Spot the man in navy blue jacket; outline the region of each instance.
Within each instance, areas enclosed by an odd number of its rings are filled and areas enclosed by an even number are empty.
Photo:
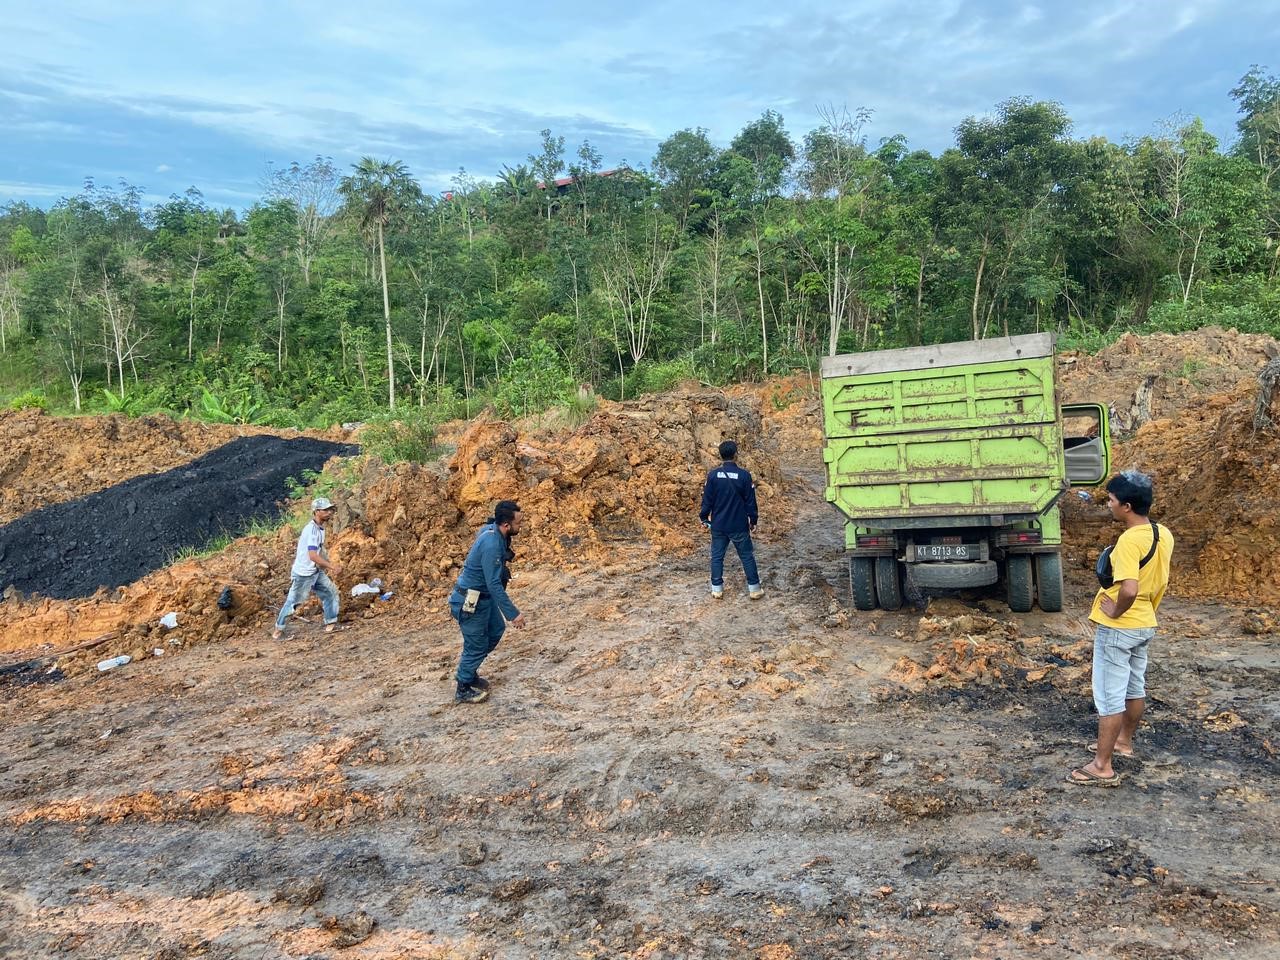
[[[711,596],[717,599],[723,598],[723,564],[729,543],[733,542],[743,567],[751,599],[760,599],[764,592],[760,584],[751,535],[758,522],[758,510],[754,486],[750,473],[735,462],[737,443],[727,439],[718,446],[722,464],[707,473],[699,516],[703,524],[711,529]]]
[[[460,703],[479,703],[488,698],[489,683],[476,672],[484,660],[498,645],[508,622],[518,630],[525,626],[525,617],[508,597],[506,585],[511,575],[506,563],[515,557],[510,548],[510,538],[519,532],[522,520],[520,508],[514,501],[504,500],[496,505],[493,519],[482,527],[465,561],[455,587],[449,598],[450,613],[459,622],[463,640],[462,651],[456,675],[457,687],[455,700]]]

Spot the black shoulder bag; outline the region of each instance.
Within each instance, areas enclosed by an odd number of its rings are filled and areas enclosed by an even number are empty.
[[[1114,544],[1105,548],[1099,556],[1095,570],[1098,581],[1103,588],[1111,588],[1114,584],[1111,559]],[[1146,565],[1155,554],[1159,543],[1159,525],[1154,521],[1150,521],[1153,535],[1153,541],[1151,547],[1139,564],[1139,569]]]

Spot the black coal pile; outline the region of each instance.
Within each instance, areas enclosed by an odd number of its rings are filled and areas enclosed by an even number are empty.
[[[167,564],[185,548],[200,548],[221,535],[241,535],[255,520],[277,518],[283,510],[290,478],[301,479],[305,471],[319,471],[330,457],[356,454],[358,447],[308,438],[287,439],[267,435],[238,438],[183,466],[160,473],[140,476],[82,498],[33,511],[0,528],[0,586],[60,600],[90,595],[100,587],[111,588],[128,584]]]

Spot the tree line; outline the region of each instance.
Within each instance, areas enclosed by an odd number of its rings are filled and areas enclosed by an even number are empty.
[[[955,144],[936,156],[899,136],[868,142],[868,110],[823,109],[819,125],[796,140],[779,114],[768,110],[720,149],[702,128],[680,130],[662,141],[648,167],[608,169],[589,141],[573,149],[547,129],[535,151],[488,182],[459,170],[449,191],[429,196],[402,162],[365,159],[346,171],[324,156],[268,172],[260,200],[244,213],[211,207],[197,189],[147,207],[137,186],[93,184],[45,210],[15,202],[0,210],[0,399],[61,409],[166,410],[217,419],[313,425],[368,418],[379,411],[440,417],[489,405],[515,416],[598,393],[620,398],[688,379],[719,383],[813,366],[823,354],[1051,330],[1087,346],[1126,330],[1181,330],[1212,323],[1280,334],[1280,79],[1254,66],[1229,93],[1239,108],[1238,137],[1225,149],[1197,119],[1176,120],[1131,143],[1073,136],[1069,117],[1058,103],[1014,98],[955,127]]]

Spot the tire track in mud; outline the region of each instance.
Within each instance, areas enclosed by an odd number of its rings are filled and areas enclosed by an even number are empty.
[[[227,770],[309,770],[304,760],[337,735],[360,736],[359,745],[336,759],[333,776],[376,801],[358,818],[336,810],[304,820],[225,814],[197,822],[68,822],[0,828],[0,898],[15,906],[19,935],[40,949],[76,929],[85,955],[327,956],[628,957],[1058,956],[1110,952],[1108,925],[1123,925],[1129,953],[1263,956],[1277,941],[1262,909],[1276,900],[1251,881],[1275,878],[1263,853],[1275,839],[1275,800],[1261,773],[1222,757],[1220,799],[1205,805],[1199,775],[1183,761],[1127,791],[1081,794],[1058,782],[1090,725],[1084,693],[1008,679],[913,692],[885,680],[899,655],[926,656],[931,640],[916,640],[914,614],[832,615],[843,608],[840,529],[809,472],[799,471],[794,528],[759,538],[768,596],[752,603],[740,586],[718,602],[707,597],[706,550],[677,556],[624,555],[610,568],[577,576],[533,571],[515,582],[531,628],[508,632],[491,662],[492,700],[478,709],[450,705],[457,628],[447,620],[388,637],[375,620],[332,642],[318,636],[275,647],[248,641],[206,648],[205,660],[158,661],[129,681],[76,679],[0,708],[0,744],[46,736],[62,746],[15,763],[8,776],[48,776],[0,802],[0,817],[45,801],[220,784]],[[366,941],[340,950],[336,931],[364,913],[378,922]],[[1186,723],[1187,694],[1169,690],[1166,711]],[[199,937],[187,944],[177,919],[186,916]],[[73,767],[86,770],[77,783],[60,779]],[[150,739],[167,744],[159,767]],[[1247,826],[1227,813],[1250,810]]]

